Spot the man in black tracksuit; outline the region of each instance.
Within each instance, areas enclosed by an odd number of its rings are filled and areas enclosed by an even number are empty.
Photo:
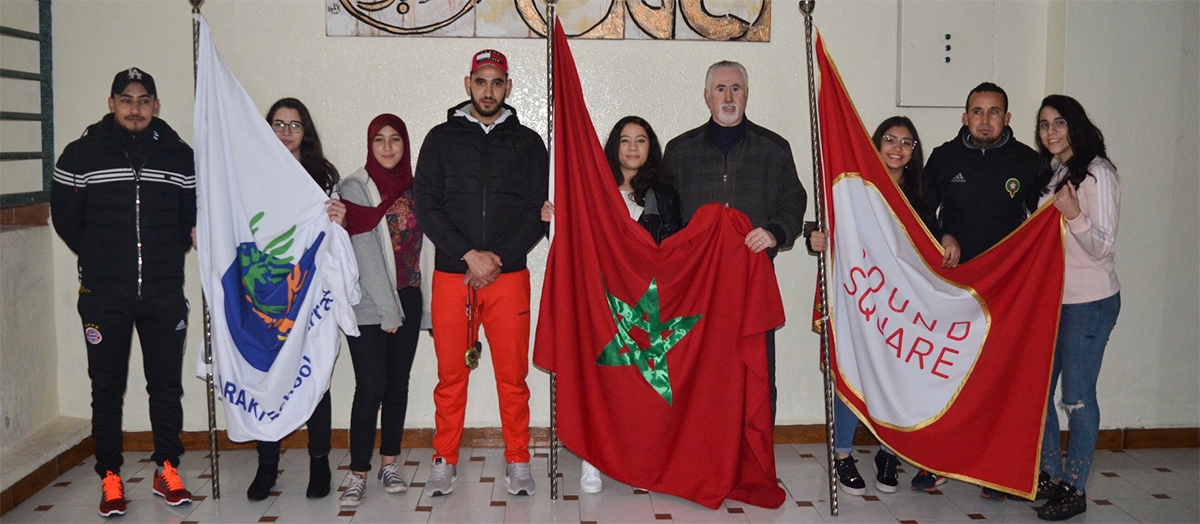
[[[1037,173],[1037,153],[1015,139],[1009,125],[1008,98],[1003,89],[991,82],[983,82],[969,93],[962,118],[962,127],[958,136],[933,150],[925,167],[925,174],[930,183],[930,195],[944,233],[940,240],[944,250],[943,267],[954,267],[981,254],[1018,228],[1026,217],[1025,194],[1032,190]],[[912,478],[912,489],[930,491],[946,481],[944,477],[922,469]],[[1003,499],[1002,493],[985,487],[983,497]]]
[[[987,81],[970,92],[962,119],[963,125],[958,136],[933,150],[925,167],[926,178],[931,182],[930,194],[935,206],[940,206],[939,220],[944,232],[941,242],[947,254],[942,265],[949,267],[965,262],[985,251],[1016,229],[1026,218],[1025,194],[1033,188],[1037,170],[1037,153],[1017,140],[1008,124],[1011,115],[1008,111],[1007,96],[1001,88]]]
[[[51,212],[55,230],[78,257],[79,293],[78,308],[87,345],[88,371],[92,387],[92,434],[95,446],[96,470],[103,480],[101,516],[124,514],[126,506],[119,474],[122,463],[122,406],[126,387],[133,328],[137,329],[142,349],[155,450],[151,458],[161,467],[154,474],[153,491],[173,506],[191,501],[175,469],[184,450],[180,437],[183,419],[181,375],[189,306],[183,294],[184,258],[192,243],[191,234],[196,221],[196,185],[192,150],[169,125],[156,117],[160,106],[152,76],[134,67],[116,75],[108,102],[110,112],[65,148],[57,163],[51,194]]]

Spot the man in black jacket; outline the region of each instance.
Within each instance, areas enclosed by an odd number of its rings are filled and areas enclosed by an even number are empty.
[[[1012,129],[1008,126],[1011,116],[1005,91],[994,83],[984,82],[975,87],[968,95],[958,136],[933,150],[925,167],[925,174],[931,185],[929,189],[943,232],[941,241],[944,251],[943,267],[954,267],[981,254],[1019,227],[1026,217],[1025,194],[1033,188],[1037,172],[1037,153],[1015,139]],[[943,477],[922,469],[912,478],[911,485],[914,490],[932,491],[947,480]],[[1003,493],[984,487],[985,498],[1004,498]]]
[[[798,175],[789,143],[781,136],[749,121],[744,115],[748,94],[748,78],[745,68],[738,62],[722,61],[709,66],[703,96],[712,116],[708,122],[671,140],[664,151],[664,162],[669,181],[679,192],[682,203],[682,217],[685,224],[702,204],[717,202],[744,212],[754,228],[745,236],[745,245],[753,252],[766,251],[773,259],[779,249],[789,248],[802,232],[807,197]],[[775,331],[769,331],[766,336],[772,415],[776,410],[777,390],[775,384]]]
[[[196,185],[192,150],[168,124],[157,118],[160,105],[152,75],[132,67],[115,75],[108,101],[110,113],[65,148],[57,163],[50,197],[54,229],[78,257],[79,293],[78,307],[87,344],[88,370],[92,388],[92,430],[96,460],[95,470],[102,478],[101,516],[124,515],[126,506],[120,472],[122,461],[122,405],[126,388],[133,329],[137,329],[143,356],[155,450],[151,458],[159,465],[153,477],[153,491],[172,506],[192,501],[176,470],[184,450],[180,437],[183,419],[181,375],[189,306],[183,294],[184,258],[192,244],[190,235],[196,221]]]
[[[933,150],[925,167],[926,178],[931,181],[930,194],[935,207],[940,207],[939,220],[944,231],[941,242],[945,251],[943,267],[951,267],[969,260],[985,251],[1016,229],[1026,218],[1025,194],[1032,189],[1037,172],[1037,153],[1017,140],[1009,126],[1008,98],[1003,89],[991,82],[983,82],[969,93],[958,136]]]
[[[433,497],[453,492],[465,412],[471,356],[464,353],[476,343],[480,324],[485,328],[497,385],[507,466],[505,476],[511,495],[533,495],[536,489],[529,466],[529,390],[525,381],[529,365],[530,283],[525,256],[544,235],[539,211],[548,191],[548,154],[540,135],[519,123],[515,110],[503,102],[512,86],[505,56],[496,50],[484,50],[473,56],[471,71],[463,81],[470,100],[449,110],[447,121],[433,128],[423,142],[415,174],[414,197],[419,224],[436,247],[431,312],[439,381],[434,392],[435,408],[434,464],[423,493]]]

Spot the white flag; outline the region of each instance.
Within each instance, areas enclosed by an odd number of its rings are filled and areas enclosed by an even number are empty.
[[[327,197],[280,141],[214,47],[206,20],[198,14],[200,37],[194,125],[198,200],[197,240],[203,289],[210,308],[214,382],[224,403],[228,435],[232,441],[263,440],[276,442],[305,423],[328,388],[340,344],[339,327],[349,335],[359,335],[352,307],[359,299],[357,266],[346,230],[328,220],[324,205]],[[202,360],[196,366],[201,377],[205,371]]]

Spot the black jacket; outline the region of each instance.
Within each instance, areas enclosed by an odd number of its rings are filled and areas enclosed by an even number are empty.
[[[802,232],[807,199],[806,192],[799,179],[789,142],[779,135],[747,120],[745,134],[726,156],[712,140],[710,130],[712,120],[669,141],[664,153],[667,180],[679,192],[683,221],[688,221],[700,205],[712,202],[724,203],[746,214],[754,227],[761,227],[771,232],[777,242],[776,250],[790,247]],[[768,251],[774,255],[775,249]]]
[[[51,215],[55,230],[77,256],[81,291],[120,297],[152,297],[183,290],[185,253],[191,248],[190,233],[196,222],[196,183],[192,150],[166,122],[154,117],[147,131],[135,136],[118,126],[112,114],[108,114],[99,122],[90,126],[80,138],[67,145],[57,162],[51,193]]]
[[[998,144],[985,149],[970,143],[968,129],[963,125],[958,136],[933,150],[923,172],[931,184],[931,205],[935,208],[940,206],[939,219],[943,232],[954,236],[961,248],[961,262],[965,262],[985,251],[1019,227],[1026,217],[1025,194],[1033,189],[1038,170],[1037,153],[1014,138],[1011,128],[1006,127]]]
[[[438,271],[465,274],[469,266],[461,258],[472,249],[494,252],[500,257],[504,274],[525,269],[527,252],[541,239],[544,230],[540,217],[540,209],[548,194],[548,150],[538,134],[520,124],[515,111],[510,106],[504,106],[511,114],[486,133],[480,124],[455,114],[464,104],[448,109],[447,121],[434,127],[425,138],[419,155],[414,184],[414,196],[419,223],[436,247],[435,267]]]
[[[638,219],[638,223],[651,234],[656,243],[661,244],[664,239],[678,231],[683,227],[681,218],[678,193],[672,186],[661,183],[655,183],[647,191],[644,197],[645,201],[643,213]]]

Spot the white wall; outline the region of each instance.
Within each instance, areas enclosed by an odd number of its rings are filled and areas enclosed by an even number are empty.
[[[54,288],[55,272],[45,262],[51,258],[53,244],[58,242],[49,228],[29,227],[0,232],[0,321],[0,368],[3,378],[0,382],[0,449],[7,451],[22,439],[32,434],[58,416],[57,360],[55,340],[55,311],[52,303],[45,300],[48,291]]]
[[[1136,427],[1160,425],[1167,421],[1196,420],[1200,366],[1197,315],[1200,308],[1197,223],[1200,219],[1196,198],[1200,192],[1200,69],[1200,3],[1186,0],[1170,2],[1070,2],[1067,7],[1064,92],[1077,98],[1104,132],[1110,156],[1118,168],[1124,186],[1118,243],[1118,272],[1122,285],[1122,310],[1102,367],[1099,401],[1105,412],[1104,423]]]
[[[1126,218],[1120,233],[1120,269],[1127,299],[1100,387],[1106,427],[1196,426],[1198,385],[1197,280],[1196,149],[1196,2],[1158,3],[1149,15],[1139,1],[1095,7],[1070,5],[1068,30],[1051,26],[1050,5],[1046,1],[998,2],[993,32],[997,41],[993,79],[1009,90],[1018,139],[1031,143],[1035,109],[1045,93],[1051,36],[1065,32],[1067,54],[1101,44],[1119,54],[1096,53],[1105,72],[1135,62],[1147,71],[1137,75],[1100,74],[1086,90],[1077,73],[1066,73],[1067,90],[1112,97],[1083,99],[1115,145],[1125,137],[1162,137],[1164,126],[1178,131],[1174,156],[1129,143],[1113,148],[1113,157],[1126,179]],[[465,99],[461,81],[471,52],[493,46],[509,55],[515,91],[509,99],[527,126],[545,132],[545,47],[542,41],[432,38],[333,38],[324,36],[323,1],[208,1],[203,8],[223,55],[262,110],[280,96],[297,96],[312,109],[331,160],[346,174],[365,161],[365,124],[378,112],[394,112],[407,120],[416,150],[426,131],[444,119],[447,108]],[[805,186],[812,186],[802,18],[794,2],[776,2],[773,11],[773,41],[768,44],[695,42],[573,41],[572,46],[595,122],[605,134],[613,121],[626,114],[639,114],[651,120],[663,141],[707,120],[701,96],[704,71],[711,62],[725,58],[742,61],[751,73],[750,118],[790,139]],[[191,141],[191,25],[186,1],[55,1],[56,145],[59,150],[104,113],[108,84],[116,71],[136,65],[156,75],[164,118]],[[895,108],[896,1],[821,1],[814,14],[868,129],[892,114],[907,114],[915,120],[926,144],[940,144],[958,130],[961,109]],[[789,324],[779,332],[780,424],[812,424],[823,420],[816,337],[808,331],[815,261],[801,250],[792,250],[776,259]],[[55,248],[57,333],[62,355],[83,354],[73,296],[73,258],[60,241]],[[436,381],[431,339],[423,337],[413,373],[408,427],[433,427],[432,389]],[[87,417],[89,391],[82,359],[59,359],[60,409],[64,415]],[[499,425],[491,369],[480,367],[471,386],[467,426]],[[354,378],[345,352],[334,377],[334,426],[347,427]],[[131,430],[148,430],[143,378],[132,372],[125,427]],[[186,430],[205,428],[202,382],[186,379]],[[534,369],[530,375],[534,425],[548,425],[547,375]],[[1153,38],[1130,37],[1111,42],[1086,30],[1099,23],[1152,28]],[[1157,93],[1143,102],[1158,112],[1134,111],[1133,97],[1114,93],[1142,93],[1141,81],[1171,72],[1180,80],[1155,82]],[[196,261],[190,257],[187,292],[193,303],[192,340],[200,339]],[[530,256],[535,298],[539,296],[546,248],[543,243]],[[1176,60],[1142,61],[1144,54],[1169,54]],[[1175,70],[1189,59],[1192,73]],[[1077,8],[1096,20],[1078,20]],[[1142,182],[1148,175],[1162,179],[1158,184]],[[1153,250],[1153,265],[1141,262]],[[1153,176],[1140,167],[1156,165]],[[190,357],[184,375],[193,373]]]

